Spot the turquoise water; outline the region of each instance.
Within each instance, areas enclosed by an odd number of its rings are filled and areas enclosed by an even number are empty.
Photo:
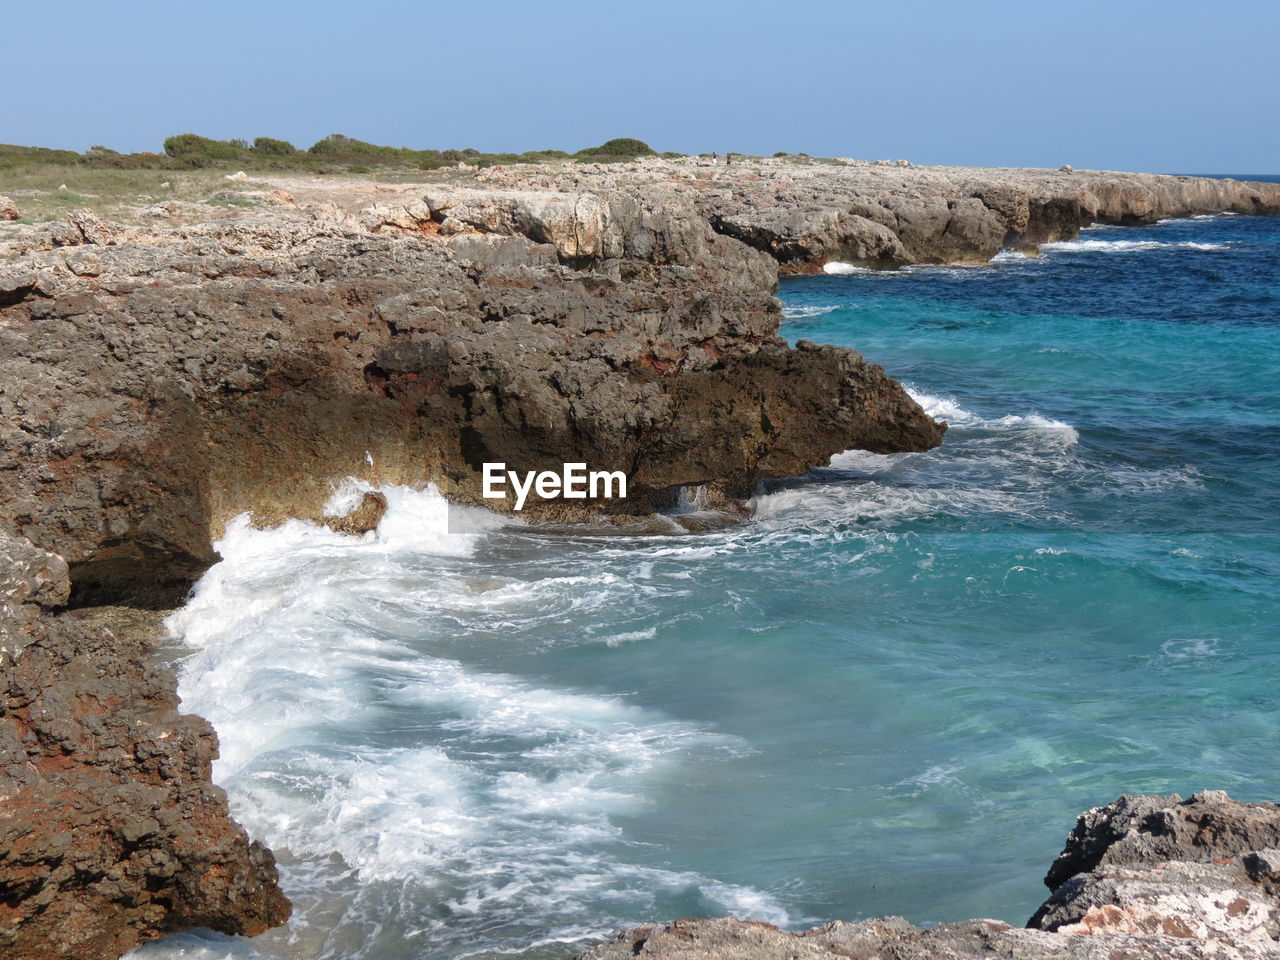
[[[298,524],[267,533],[236,525],[190,607],[176,619],[185,703],[215,722],[225,745],[216,773],[251,832],[275,848],[298,913],[288,929],[249,942],[187,935],[140,949],[138,957],[568,957],[584,938],[646,919],[732,914],[792,925],[896,913],[922,923],[986,916],[1021,924],[1046,895],[1040,880],[1079,810],[1131,793],[1225,788],[1247,801],[1280,797],[1275,750],[1280,733],[1280,499],[1280,221],[1221,216],[1086,233],[1034,260],[1003,255],[991,267],[848,274],[785,281],[786,337],[853,346],[903,380],[930,410],[953,424],[943,447],[923,455],[841,454],[827,467],[762,490],[753,523],[710,533],[626,538],[538,531],[459,511],[474,533],[445,534],[445,504],[431,492],[390,491],[392,508],[377,535],[360,542]]]

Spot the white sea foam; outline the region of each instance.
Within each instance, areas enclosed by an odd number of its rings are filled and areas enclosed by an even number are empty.
[[[750,502],[757,522],[786,536],[807,537],[815,530],[823,537],[845,528],[909,529],[916,523],[940,518],[997,517],[1022,523],[1054,522],[1043,497],[1064,473],[1080,469],[1077,451],[1079,433],[1071,424],[1036,413],[984,417],[964,407],[956,398],[928,393],[908,386],[908,392],[930,416],[948,421],[952,431],[941,453],[881,455],[853,449],[831,456],[829,468],[850,475],[832,482],[790,484],[761,493]]]
[[[1220,638],[1171,639],[1161,644],[1162,655],[1171,661],[1186,661],[1219,656]]]
[[[954,398],[941,397],[909,388],[908,392],[930,417],[947,421],[953,427],[1002,431],[1009,430],[1028,431],[1049,434],[1070,446],[1079,442],[1079,432],[1070,424],[1035,413],[1020,415],[1011,414],[996,418],[984,418],[961,407]]]
[[[810,305],[808,306],[800,306],[784,307],[783,312],[784,318],[789,320],[802,319],[808,319],[828,314],[841,308],[835,305]],[[850,309],[851,305],[845,305],[845,309]]]
[[[827,274],[836,275],[845,275],[870,272],[869,268],[859,266],[841,261],[829,261],[823,265],[823,272]]]
[[[1035,258],[1029,256],[1025,253],[1019,251],[1009,250],[1002,250],[990,259],[989,263],[1020,263],[1033,261]]]
[[[1240,215],[1232,211],[1223,211],[1215,213],[1194,215],[1190,217],[1176,218],[1163,218],[1157,221],[1157,224],[1169,224],[1193,221],[1198,221],[1215,220]]]
[[[509,916],[552,938],[574,939],[584,901],[615,899],[640,912],[664,891],[697,890],[714,910],[785,923],[788,914],[771,895],[690,872],[643,865],[628,859],[616,816],[645,808],[652,784],[670,781],[684,766],[743,755],[747,744],[703,726],[666,717],[627,700],[556,688],[441,653],[454,639],[508,633],[517,637],[544,624],[576,622],[602,605],[622,603],[633,614],[655,588],[651,579],[600,568],[538,579],[486,575],[477,550],[506,521],[485,511],[456,513],[437,492],[385,487],[389,508],[376,532],[357,539],[294,521],[272,530],[255,530],[243,516],[232,522],[217,547],[225,559],[210,570],[169,626],[191,651],[179,666],[184,706],[211,719],[223,744],[214,777],[227,788],[235,815],[281,855],[287,888],[299,907],[287,931],[268,935],[262,945],[323,941],[341,913],[343,928],[364,929],[370,924],[417,922],[439,943],[457,936],[456,953],[472,938],[461,918]],[[656,628],[620,630],[617,616],[597,641],[612,645],[651,639]],[[369,486],[353,481],[334,493],[332,512],[353,507]],[[147,958],[218,957],[198,942]],[[395,891],[397,915],[385,918],[387,890]],[[531,934],[516,932],[506,944],[527,947]]]
[[[1077,239],[1078,240],[1050,242],[1041,245],[1041,250],[1047,252],[1081,252],[1116,253],[1155,250],[1175,250],[1218,251],[1230,249],[1233,244],[1229,242],[1212,243],[1144,240],[1111,240]]]

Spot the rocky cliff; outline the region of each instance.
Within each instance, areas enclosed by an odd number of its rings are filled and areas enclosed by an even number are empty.
[[[174,676],[153,666],[147,645],[47,608],[63,605],[70,589],[65,562],[20,540],[0,535],[0,824],[0,956],[28,959],[116,957],[140,942],[191,927],[209,927],[228,933],[254,935],[288,919],[290,906],[278,888],[274,857],[231,820],[223,791],[211,783],[211,763],[218,753],[215,733],[203,719],[178,713]]]
[[[246,195],[249,207],[217,211],[182,203],[149,204],[118,224],[79,210],[54,225],[5,224],[0,232],[0,536],[5,700],[0,701],[0,779],[7,853],[0,860],[0,955],[110,957],[141,940],[192,925],[253,934],[288,915],[269,852],[249,843],[208,778],[216,741],[204,721],[179,715],[171,677],[149,666],[146,629],[105,630],[73,612],[101,604],[171,608],[210,563],[223,522],[248,510],[263,524],[289,517],[318,519],[335,482],[352,475],[378,483],[435,484],[456,500],[478,500],[480,463],[499,459],[520,470],[553,469],[570,460],[629,475],[628,500],[533,508],[535,516],[576,519],[661,510],[687,485],[706,486],[708,501],[732,511],[761,478],[794,475],[849,447],[884,452],[929,449],[944,433],[884,371],[852,351],[782,341],[774,292],[778,273],[818,269],[831,258],[886,266],[916,260],[983,260],[999,249],[1070,236],[1092,218],[1126,222],[1219,209],[1280,211],[1280,188],[1184,179],[762,162],[730,168],[692,160],[457,173],[418,184],[275,180]]]

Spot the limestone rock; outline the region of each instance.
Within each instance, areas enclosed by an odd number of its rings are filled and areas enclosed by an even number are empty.
[[[1276,960],[1280,953],[1276,943],[1254,939],[1234,943],[1220,939],[1190,939],[1174,935],[1109,932],[1089,936],[1018,929],[993,920],[975,920],[920,929],[895,916],[856,923],[838,922],[796,933],[783,932],[771,925],[728,919],[689,919],[665,925],[645,925],[623,932],[613,940],[581,953],[578,960],[819,960],[1008,960]]]
[[[1280,938],[1280,900],[1252,883],[1249,875],[1239,862],[1201,863],[1170,861],[1147,867],[1105,866],[1089,873],[1076,875],[1061,886],[1033,917],[1029,925],[1040,929],[1079,934],[1125,933],[1132,934],[1153,934],[1202,939],[1218,938],[1237,944],[1244,941],[1272,942]]]
[[[21,219],[21,213],[12,199],[5,195],[0,194],[0,220],[15,221]]]
[[[1067,839],[1065,848],[1050,868],[1044,883],[1054,891],[1074,876],[1104,866],[1146,866],[1169,861],[1208,862],[1225,858],[1236,858],[1253,851],[1280,847],[1280,805],[1271,803],[1249,804],[1235,801],[1222,791],[1204,791],[1183,802],[1180,797],[1123,796],[1110,804],[1083,812]]]
[[[116,226],[105,222],[88,209],[76,209],[67,214],[65,224],[60,225],[53,235],[54,242],[59,245],[96,244],[112,244],[122,231]]]
[[[490,458],[534,470],[585,460],[595,469],[622,469],[630,475],[628,500],[584,505],[588,511],[646,513],[667,504],[683,484],[719,483],[729,497],[749,493],[759,478],[794,475],[851,446],[883,452],[936,446],[943,432],[885,372],[846,350],[789,350],[778,336],[777,261],[717,232],[688,202],[653,203],[631,194],[441,190],[422,198],[373,206],[354,218],[338,208],[267,207],[180,228],[159,225],[94,248],[94,262],[35,250],[0,269],[0,377],[13,387],[0,401],[0,524],[67,558],[75,603],[125,602],[172,607],[209,562],[223,522],[246,509],[268,524],[293,516],[319,520],[332,483],[360,474],[366,451],[375,455],[378,482],[437,484],[453,498],[480,502],[479,466]],[[423,228],[451,220],[466,226],[448,238]],[[96,223],[82,216],[78,232],[101,240]]]

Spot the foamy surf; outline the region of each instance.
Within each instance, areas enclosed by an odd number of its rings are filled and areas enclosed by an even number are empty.
[[[1229,250],[1233,245],[1229,242],[1193,242],[1142,240],[1112,240],[1078,239],[1069,241],[1059,241],[1042,244],[1040,248],[1043,252],[1076,252],[1117,253],[1164,250],[1169,251],[1180,250],[1208,252]]]
[[[846,275],[870,272],[869,268],[858,266],[847,262],[839,261],[829,261],[823,265],[823,273],[831,275]]]
[[[960,406],[954,398],[936,396],[907,386],[908,393],[928,415],[936,419],[945,420],[953,427],[999,431],[1028,431],[1047,434],[1071,446],[1079,442],[1079,433],[1073,426],[1062,421],[1033,413],[1023,415],[1009,414],[993,418],[984,418]]]
[[[577,939],[583,899],[618,904],[618,913],[601,915],[591,933],[641,919],[657,898],[697,896],[708,910],[788,924],[788,913],[770,894],[685,870],[633,860],[617,818],[648,808],[650,790],[697,766],[750,754],[750,745],[700,724],[685,722],[626,700],[555,687],[450,657],[458,634],[471,646],[585,617],[624,623],[600,603],[634,602],[654,586],[607,569],[525,580],[485,561],[486,538],[502,536],[508,521],[482,510],[458,517],[437,491],[384,487],[389,506],[376,532],[353,538],[294,520],[272,530],[256,530],[245,516],[232,522],[217,546],[224,559],[207,573],[169,627],[188,651],[178,669],[184,706],[212,721],[223,745],[214,778],[227,789],[235,816],[280,856],[285,888],[298,907],[288,928],[254,941],[269,955],[292,955],[297,942],[320,943],[307,956],[355,958],[367,955],[361,944],[336,946],[327,933],[337,909],[347,931],[384,923],[388,897],[395,897],[396,915],[419,931],[406,939],[458,956],[479,935],[495,950],[525,949],[536,940]],[[601,631],[601,646],[642,643],[655,634],[649,629]],[[334,492],[330,512],[347,511],[369,487],[354,480]],[[205,944],[175,944],[171,953],[148,947],[147,958],[209,957]]]
[[[989,262],[993,264],[1010,263],[1023,263],[1035,261],[1034,258],[1023,252],[1012,250],[1002,250],[991,258]]]
[[[814,306],[804,306],[783,307],[783,316],[786,320],[809,319],[828,314],[838,309],[836,305]]]

